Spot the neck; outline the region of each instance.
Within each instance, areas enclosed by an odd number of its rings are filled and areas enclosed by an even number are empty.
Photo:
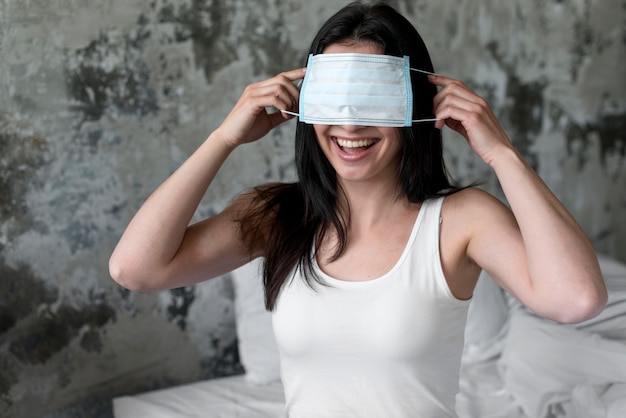
[[[380,223],[386,223],[389,219],[394,217],[400,211],[410,210],[414,206],[405,197],[401,195],[397,183],[389,184],[373,184],[370,182],[347,182],[343,181],[341,185],[350,214],[349,218],[350,222],[349,229],[353,230],[355,229],[367,228]],[[346,204],[340,206],[341,210],[345,210]]]

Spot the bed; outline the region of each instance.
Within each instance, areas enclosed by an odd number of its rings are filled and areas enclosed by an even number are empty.
[[[537,317],[503,291],[483,272],[479,280],[469,311],[461,373],[460,392],[457,397],[457,412],[460,418],[626,418],[626,265],[600,254],[599,259],[603,275],[609,291],[609,301],[606,308],[598,317],[577,325],[563,325]],[[240,358],[246,374],[209,380],[113,399],[114,418],[149,417],[155,418],[226,417],[265,418],[283,417],[284,399],[280,379],[278,353],[272,334],[270,314],[264,310],[258,260],[233,272],[237,330]]]

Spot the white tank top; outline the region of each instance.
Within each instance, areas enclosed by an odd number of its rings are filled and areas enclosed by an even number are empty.
[[[286,412],[290,418],[327,417],[359,417],[427,418],[455,417],[455,398],[459,388],[459,375],[465,324],[470,300],[457,300],[449,289],[442,270],[439,251],[439,226],[443,197],[423,202],[406,247],[390,272],[376,279],[358,282],[338,280],[325,274],[315,265],[318,274],[328,286],[315,285],[311,290],[299,272],[282,287],[272,319],[281,360],[281,375],[285,390]]]

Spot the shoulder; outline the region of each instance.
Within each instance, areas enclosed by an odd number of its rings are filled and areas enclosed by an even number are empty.
[[[440,241],[441,258],[442,266],[452,292],[457,298],[464,299],[471,297],[482,264],[480,258],[476,256],[476,248],[485,248],[498,244],[499,240],[516,230],[517,226],[509,209],[500,201],[489,193],[477,188],[465,188],[447,195],[443,201]]]
[[[443,205],[442,211],[444,216],[446,215],[475,221],[490,215],[505,215],[510,213],[510,210],[497,198],[485,191],[475,187],[468,187],[452,193],[446,196]]]
[[[442,233],[446,233],[447,237],[458,245],[467,249],[471,241],[481,238],[487,238],[491,239],[500,232],[509,231],[514,231],[518,229],[517,223],[510,209],[502,202],[492,195],[478,188],[470,187],[451,194],[445,198],[442,209]]]
[[[467,257],[485,268],[485,262],[489,254],[495,254],[504,246],[517,249],[522,240],[518,223],[510,209],[501,201],[485,191],[475,188],[468,188],[452,194],[445,199],[442,214],[444,221],[442,225],[442,235],[445,234],[449,242],[455,243],[458,248],[463,248]]]

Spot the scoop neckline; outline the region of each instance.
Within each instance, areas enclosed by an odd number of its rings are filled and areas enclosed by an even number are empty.
[[[411,233],[409,237],[402,253],[391,269],[382,275],[368,280],[354,281],[338,279],[324,272],[319,265],[317,260],[317,256],[314,254],[313,261],[315,270],[324,281],[327,284],[331,285],[332,287],[347,288],[355,288],[368,287],[385,281],[397,271],[409,255],[423,218],[426,207],[430,202],[426,200],[421,203],[418,214],[413,224]]]

